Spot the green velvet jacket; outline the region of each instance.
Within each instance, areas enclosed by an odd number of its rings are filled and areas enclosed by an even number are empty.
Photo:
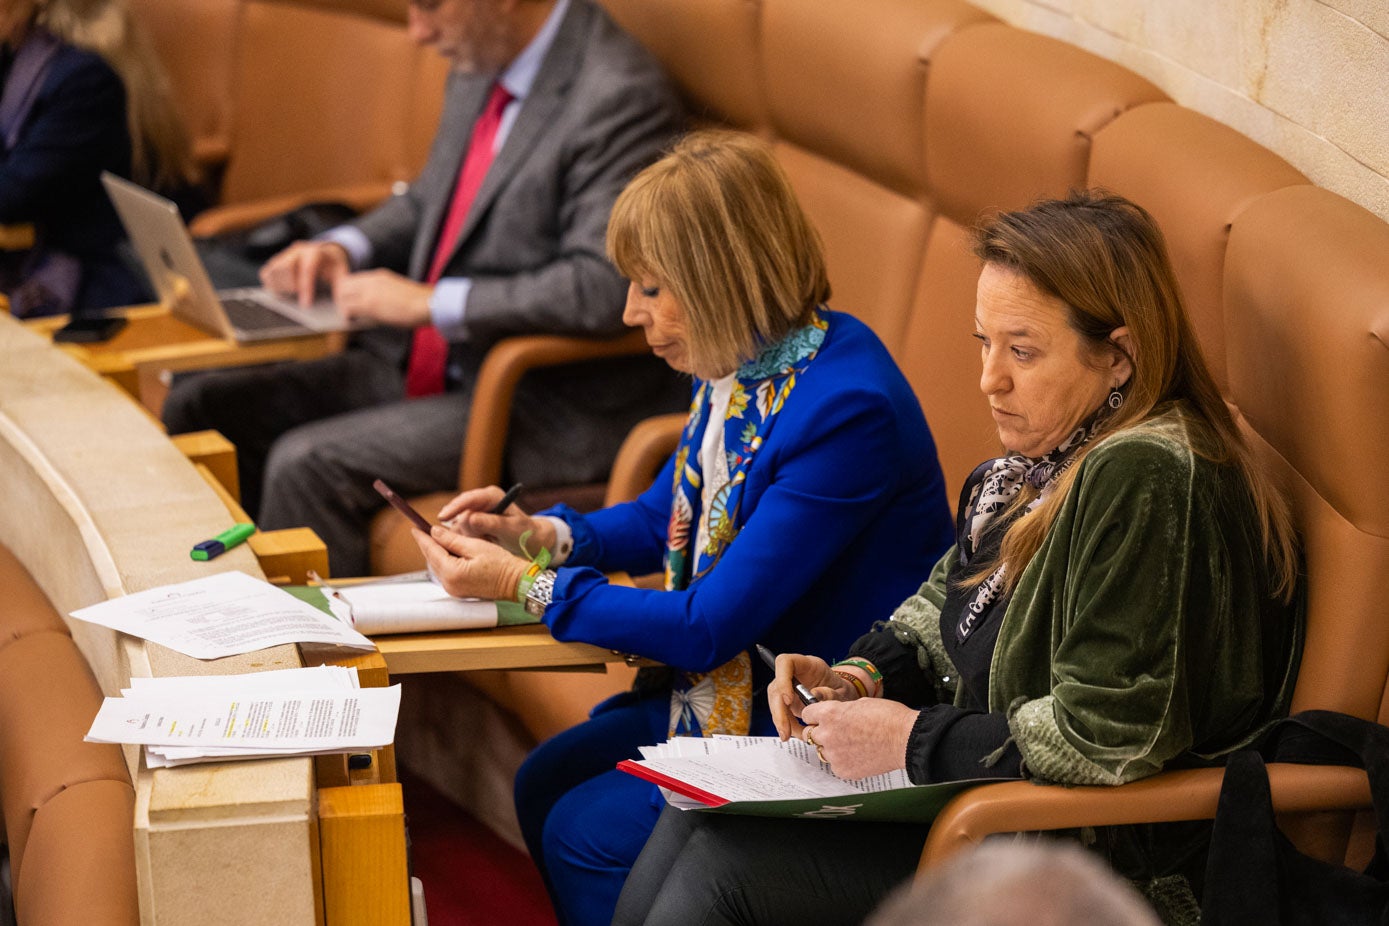
[[[1176,408],[1106,438],[1081,460],[1069,492],[1039,551],[1021,574],[1004,614],[989,672],[988,710],[1008,713],[1008,727],[1030,777],[1068,784],[1117,784],[1146,777],[1167,766],[1203,764],[1244,744],[1262,725],[1286,712],[1295,679],[1302,632],[1300,601],[1288,606],[1272,596],[1251,498],[1236,469],[1199,454],[1206,429]],[[940,637],[946,572],[955,555],[953,547],[937,564],[926,584],[893,615],[922,645],[918,664],[932,675],[943,701],[962,700]]]

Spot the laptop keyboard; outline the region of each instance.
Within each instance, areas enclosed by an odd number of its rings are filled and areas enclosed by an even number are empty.
[[[252,331],[291,326],[302,327],[300,324],[252,299],[246,298],[231,298],[222,300],[222,304],[234,328],[245,331]]]

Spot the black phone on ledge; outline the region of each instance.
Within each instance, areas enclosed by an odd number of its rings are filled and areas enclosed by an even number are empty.
[[[403,498],[393,490],[382,480],[378,478],[372,483],[375,490],[382,495],[389,504],[408,519],[420,530],[427,534],[431,532],[431,524]]]
[[[65,325],[54,332],[53,341],[63,343],[98,343],[108,341],[123,329],[127,323],[127,318],[117,315],[110,316],[96,316],[74,317]]]

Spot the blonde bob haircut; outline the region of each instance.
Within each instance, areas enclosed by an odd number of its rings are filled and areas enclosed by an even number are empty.
[[[1183,402],[1205,426],[1208,437],[1192,450],[1217,462],[1233,464],[1243,476],[1256,510],[1265,555],[1272,569],[1274,588],[1290,599],[1298,571],[1296,545],[1286,503],[1258,464],[1241,435],[1207,367],[1189,320],[1161,231],[1146,210],[1119,196],[1093,189],[994,217],[977,231],[975,253],[987,264],[1008,268],[1068,307],[1068,324],[1091,346],[1093,356],[1121,348],[1109,337],[1119,327],[1127,327],[1132,376],[1124,388],[1124,405],[1107,421],[1104,433],[1081,451],[1088,454],[1105,437],[1163,412],[1174,402]],[[1039,548],[1080,468],[1073,464],[1061,477],[1046,502],[1007,530],[1000,553],[1010,588]],[[1037,495],[1029,488],[1014,499],[1024,506]]]
[[[639,285],[652,281],[669,292],[684,310],[692,365],[705,379],[724,375],[806,322],[811,311],[831,296],[820,238],[800,207],[788,179],[766,144],[746,134],[724,131],[698,131],[685,137],[665,156],[638,174],[616,200],[607,231],[607,252],[621,273]]]

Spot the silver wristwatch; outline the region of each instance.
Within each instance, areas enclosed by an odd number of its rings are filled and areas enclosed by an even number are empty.
[[[541,617],[552,600],[553,596],[553,589],[557,574],[554,570],[545,570],[536,575],[532,584],[525,595],[524,608],[527,613],[536,617]]]

